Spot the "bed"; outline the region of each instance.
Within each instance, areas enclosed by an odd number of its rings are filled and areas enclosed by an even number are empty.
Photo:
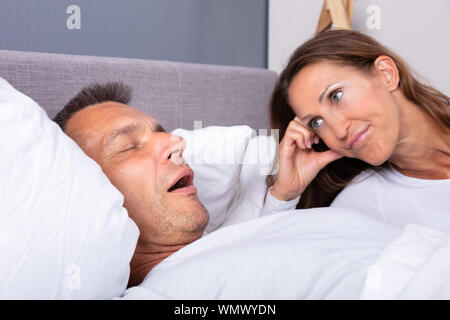
[[[0,262],[0,298],[44,299],[349,299],[450,298],[449,273],[450,240],[447,233],[417,225],[410,225],[403,229],[388,225],[353,210],[318,208],[301,211],[296,210],[258,218],[265,190],[264,177],[275,153],[276,145],[270,136],[256,135],[254,129],[267,129],[267,106],[276,77],[274,72],[259,69],[188,64],[171,62],[8,51],[0,51],[0,203],[0,248],[3,258]],[[209,142],[201,145],[206,150],[228,145],[227,156],[235,151],[238,162],[219,167],[215,163],[198,165],[193,161],[200,198],[211,212],[212,219],[203,237],[172,255],[152,270],[141,285],[126,290],[129,273],[129,263],[137,241],[138,229],[123,207],[123,196],[114,188],[96,163],[90,158],[50,120],[81,87],[90,83],[121,80],[134,88],[132,105],[160,120],[167,130],[176,132],[192,144],[194,121],[202,121],[202,130]],[[251,160],[260,153],[260,141],[266,144],[270,161],[262,165]],[[226,189],[222,194],[212,193],[211,179]],[[216,143],[221,138],[235,141],[234,145]]]

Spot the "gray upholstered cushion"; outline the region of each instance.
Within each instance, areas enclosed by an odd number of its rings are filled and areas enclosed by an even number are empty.
[[[203,127],[213,125],[239,125],[244,124],[256,129],[268,128],[268,104],[277,73],[263,69],[179,63],[174,62],[133,59],[67,55],[0,50],[0,76],[8,81],[17,89],[37,101],[47,112],[51,118],[84,86],[93,82],[122,81],[134,88],[131,104],[158,119],[169,132],[176,128],[193,129],[194,120],[202,120]]]

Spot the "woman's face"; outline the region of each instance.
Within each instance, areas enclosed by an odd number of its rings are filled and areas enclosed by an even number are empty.
[[[380,68],[375,67],[370,71],[365,72],[353,68],[325,62],[310,65],[301,70],[294,78],[288,90],[289,102],[294,112],[305,126],[319,136],[329,148],[347,157],[359,159],[373,165],[379,165],[386,161],[393,152],[399,133],[399,108],[392,94],[391,78],[396,76],[396,70],[392,70],[385,64],[380,64]]]

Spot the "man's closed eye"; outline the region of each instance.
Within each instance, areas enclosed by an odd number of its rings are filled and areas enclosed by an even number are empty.
[[[129,146],[128,146],[122,149],[119,153],[122,153],[136,149],[137,149],[137,146],[135,145],[131,145]]]

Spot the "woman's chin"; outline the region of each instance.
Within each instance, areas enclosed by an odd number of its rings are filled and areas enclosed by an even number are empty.
[[[394,148],[389,145],[390,144],[385,143],[381,144],[380,143],[368,146],[357,155],[357,158],[373,166],[379,166],[386,162],[391,156],[393,152]]]
[[[358,158],[361,160],[373,166],[380,166],[384,163],[389,159],[389,157],[388,155],[384,156],[377,155],[376,157],[366,157]]]

